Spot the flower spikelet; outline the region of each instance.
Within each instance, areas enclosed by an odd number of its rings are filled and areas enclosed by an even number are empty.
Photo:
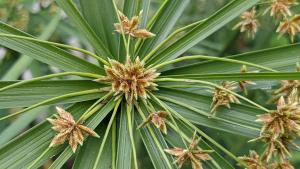
[[[283,95],[278,101],[277,108],[277,110],[273,111],[270,112],[259,116],[257,121],[263,122],[263,127],[261,131],[261,133],[268,132],[274,133],[274,137],[277,137],[284,134],[291,134],[295,135],[300,136],[300,109],[298,101],[297,90],[298,89],[294,89],[294,90],[288,98],[286,103],[285,99],[284,101]]]
[[[297,89],[298,95],[299,98],[300,94],[300,80],[285,80],[281,81],[281,83],[282,84],[280,88],[273,93],[277,95],[282,95],[286,96],[290,94],[294,89]],[[297,65],[297,72],[299,72],[300,74],[300,67],[298,63]]]
[[[241,14],[240,19],[241,17],[241,21],[236,25],[235,25],[233,29],[235,29],[240,28],[240,32],[248,32],[248,36],[254,38],[254,37],[257,32],[259,25],[260,25],[256,17],[256,9],[254,8],[253,7],[251,11],[247,11]]]
[[[298,33],[300,32],[300,15],[296,15],[291,18],[287,18],[282,22],[280,24],[276,31],[277,32],[282,36],[283,34],[288,33],[292,42],[294,42],[294,36]]]
[[[240,160],[244,162],[247,166],[247,169],[268,169],[267,166],[268,165],[264,162],[262,160],[258,154],[254,151],[250,151],[249,156],[247,156],[239,157]]]
[[[50,144],[50,147],[54,147],[62,144],[67,140],[69,140],[69,144],[71,147],[73,152],[75,152],[77,148],[78,144],[82,145],[84,140],[84,134],[90,135],[94,137],[99,137],[97,133],[96,133],[91,129],[81,124],[77,124],[74,119],[72,115],[70,113],[59,107],[56,107],[58,114],[59,115],[55,115],[56,119],[52,119],[48,118],[47,120],[54,126],[51,128],[59,133],[55,136]]]
[[[199,140],[199,138],[198,140],[194,134],[194,137],[191,142],[188,148],[188,149],[179,148],[177,147],[170,149],[165,149],[165,153],[166,152],[176,157],[176,158],[175,162],[177,163],[179,168],[181,168],[186,161],[189,160],[190,160],[193,169],[203,169],[201,161],[203,161],[210,160],[211,158],[209,155],[209,153],[214,152],[210,150],[199,150],[197,147]]]
[[[290,16],[292,16],[292,12],[290,10],[291,6],[296,5],[298,4],[296,0],[272,0],[272,2],[270,6],[266,9],[264,13],[268,13],[270,10],[270,16],[272,16],[277,17],[281,15],[285,17]]]
[[[230,108],[230,103],[233,103],[240,104],[240,102],[237,97],[233,95],[233,94],[229,92],[224,90],[217,87],[216,87],[214,91],[213,92],[213,101],[211,105],[211,112],[216,112],[217,108],[220,106],[225,106],[229,108]],[[222,87],[228,90],[232,90],[236,89],[235,82],[231,82],[225,81],[221,84]]]
[[[156,35],[152,33],[145,29],[139,29],[139,25],[141,17],[142,12],[137,16],[132,17],[132,19],[131,20],[121,12],[119,10],[118,13],[121,23],[115,23],[115,31],[122,34],[123,30],[124,32],[124,34],[129,35],[136,38],[147,38],[155,36]]]
[[[165,134],[167,134],[167,128],[165,122],[166,119],[168,115],[168,113],[164,111],[160,111],[152,113],[151,113],[144,122],[140,125],[139,124],[139,128],[140,128],[151,122],[152,123],[158,128]]]
[[[156,87],[157,85],[153,82],[155,78],[159,76],[155,69],[146,69],[143,62],[137,57],[133,63],[129,58],[124,65],[116,60],[110,60],[110,66],[105,66],[106,76],[100,80],[112,83],[112,91],[115,92],[115,95],[125,95],[126,100],[130,103],[134,100],[136,100],[140,97],[146,100],[148,96],[147,91],[153,90],[157,90]]]
[[[269,168],[276,169],[294,169],[294,167],[288,162],[290,161],[285,160],[282,162],[275,162],[269,166],[271,167]]]

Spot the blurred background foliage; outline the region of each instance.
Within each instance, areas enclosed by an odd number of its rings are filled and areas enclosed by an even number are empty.
[[[66,44],[91,50],[91,48],[87,42],[68,21],[65,15],[52,0],[0,0],[0,20],[17,28],[42,39]],[[260,17],[261,26],[257,34],[254,39],[248,38],[245,33],[240,33],[239,30],[232,30],[232,28],[239,20],[238,18],[189,50],[185,54],[197,54],[223,57],[229,55],[262,49],[290,44],[289,37],[285,36],[279,38],[275,31],[278,25],[268,14]],[[8,81],[27,79],[47,74],[60,72],[60,70],[31,59],[30,57],[24,56],[9,49],[0,47],[0,79]],[[10,125],[11,121],[0,122],[0,145],[8,141],[41,121],[50,114],[54,113],[47,106],[36,109],[17,118],[14,124],[19,125]],[[177,23],[173,28],[173,30],[208,17],[230,0],[192,0]],[[254,149],[259,151],[260,143],[247,143],[249,138],[226,133],[211,129],[201,127],[209,135],[233,153],[239,156],[247,154],[250,149]],[[260,89],[258,85],[249,91],[249,97],[264,106],[271,108],[273,105],[267,103],[270,97],[273,88],[266,88]],[[150,10],[149,20],[163,2],[163,0],[152,0]],[[296,152],[293,156],[292,161],[296,168],[300,168],[300,153]],[[143,168],[153,168],[150,160],[146,157],[140,157],[144,164]],[[0,110],[0,117],[16,111],[16,109]],[[297,14],[300,10],[300,4],[292,9]],[[144,152],[143,144],[139,144],[139,151]],[[80,57],[90,59],[82,54],[76,53],[74,54]],[[63,167],[68,168],[72,165],[72,160]],[[295,42],[299,42],[300,39],[299,35],[295,38]],[[45,164],[45,168],[51,164],[51,159],[48,164]],[[257,9],[264,8],[264,6],[258,6]],[[273,83],[271,82],[258,82],[261,83]],[[123,3],[119,0],[118,4]]]

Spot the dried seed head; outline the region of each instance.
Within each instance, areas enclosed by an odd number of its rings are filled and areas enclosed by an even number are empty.
[[[147,91],[156,90],[157,85],[153,82],[155,78],[159,76],[155,69],[146,69],[143,62],[141,62],[138,57],[134,62],[127,60],[125,64],[123,64],[115,60],[110,60],[110,66],[105,67],[106,74],[106,78],[100,79],[103,81],[110,82],[112,85],[112,91],[115,92],[115,95],[125,95],[126,100],[130,103],[134,100],[136,100],[140,97],[146,99],[148,98]]]
[[[236,25],[235,25],[233,29],[235,29],[240,28],[240,32],[247,32],[249,37],[255,38],[254,37],[257,32],[259,25],[260,25],[257,19],[256,18],[256,11],[253,7],[251,11],[247,11],[241,14],[240,19],[241,17],[241,21]]]
[[[246,80],[242,81],[239,81],[239,85],[241,89],[245,94],[246,95],[247,95],[247,91],[246,86],[249,85],[256,85],[256,83],[252,81]],[[247,69],[246,65],[242,65],[242,66],[240,70],[241,74],[247,73],[248,72]]]
[[[262,160],[258,154],[254,151],[250,151],[249,156],[247,156],[239,157],[240,160],[244,162],[247,166],[247,169],[268,169],[267,166],[268,165],[264,162]]]
[[[272,133],[275,138],[285,134],[291,134],[295,135],[300,136],[300,109],[298,101],[298,98],[296,94],[296,88],[288,98],[288,102],[286,103],[283,97],[280,98],[277,105],[277,110],[271,111],[272,112],[266,114],[260,115],[257,121],[263,122],[263,126],[261,130],[261,133],[269,132]]]
[[[76,123],[72,115],[68,112],[61,108],[57,107],[56,108],[59,116],[56,115],[56,119],[46,119],[54,126],[51,128],[59,133],[55,136],[50,144],[50,147],[54,147],[64,143],[67,140],[69,140],[69,144],[74,152],[76,151],[78,144],[82,145],[84,140],[84,138],[83,134],[87,134],[95,137],[99,137],[97,133],[96,133],[91,129],[85,126]]]
[[[224,90],[217,87],[216,87],[214,91],[213,92],[213,101],[211,105],[211,112],[216,112],[217,108],[220,106],[225,106],[229,108],[230,108],[230,103],[233,103],[240,104],[240,102],[237,97],[227,91]],[[221,86],[226,89],[229,90],[234,90],[236,87],[234,82],[230,82],[226,81],[224,82],[222,82]]]
[[[297,5],[297,1],[295,0],[273,0],[270,6],[270,7],[267,8],[264,13],[268,13],[270,10],[270,16],[273,16],[278,18],[281,15],[285,17],[290,16],[292,16],[292,14],[290,10],[290,7],[294,5]]]
[[[146,125],[151,122],[152,123],[158,128],[165,134],[167,134],[167,128],[165,122],[166,119],[168,115],[168,113],[164,111],[159,111],[157,112],[151,113],[144,122],[140,125],[139,124],[139,128],[140,128]]]
[[[176,158],[175,162],[177,163],[179,168],[181,168],[186,161],[189,160],[192,164],[192,168],[195,169],[203,169],[201,161],[202,161],[210,160],[211,158],[208,154],[214,151],[206,150],[199,150],[197,147],[199,140],[198,140],[195,135],[191,142],[188,149],[184,149],[176,147],[171,149],[165,149],[165,153],[166,152],[176,157]]]
[[[118,11],[119,16],[121,23],[115,23],[115,26],[116,32],[123,34],[122,33],[124,30],[124,34],[129,35],[136,38],[147,38],[155,36],[156,35],[152,33],[145,29],[139,29],[138,25],[139,25],[141,17],[142,12],[140,12],[139,16],[134,16],[130,21],[127,16],[125,16],[122,12]]]
[[[274,137],[272,133],[264,133],[264,134],[257,138],[250,141],[261,141],[265,143],[266,143],[267,146],[263,155],[262,160],[268,162],[269,162],[272,157],[278,156],[282,159],[286,159],[286,158],[291,156],[291,155],[288,149],[288,145],[292,143],[292,139],[288,137],[283,136],[279,137]]]
[[[273,93],[279,96],[276,97],[283,95],[283,96],[287,96],[291,94],[291,92],[295,89],[297,89],[297,94],[299,98],[300,94],[300,80],[285,80],[281,81],[282,84],[280,88]],[[297,72],[300,72],[300,68],[298,64],[297,65]]]
[[[294,42],[294,36],[298,33],[300,33],[300,15],[296,15],[291,18],[287,18],[282,22],[280,23],[279,28],[278,26],[276,33],[277,31],[280,35],[281,36],[286,33],[288,33],[290,37],[292,42]]]
[[[269,166],[271,167],[269,168],[276,169],[294,169],[294,167],[289,163],[290,162],[286,160],[282,162],[275,162]]]

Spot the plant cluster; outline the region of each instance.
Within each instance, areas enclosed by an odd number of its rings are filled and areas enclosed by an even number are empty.
[[[256,7],[254,7],[249,11],[244,12],[241,16],[240,15],[241,21],[233,28],[235,29],[240,28],[241,33],[242,32],[247,32],[248,36],[254,38],[257,32],[260,25],[258,18],[264,15],[269,13],[271,17],[272,17],[276,20],[274,21],[279,22],[279,23],[278,27],[276,31],[281,36],[286,33],[290,36],[291,41],[294,42],[294,38],[296,34],[300,33],[300,16],[296,14],[293,13],[291,9],[292,7],[298,5],[298,4],[297,0],[265,0],[267,1],[262,1],[260,5],[258,6],[262,6],[265,7],[264,12],[260,13],[262,14],[257,14],[257,12]]]
[[[80,9],[73,0],[56,0],[57,5],[64,10],[70,20],[88,41],[94,52],[68,45],[37,39],[0,21],[0,44],[43,62],[57,67],[65,71],[26,80],[0,83],[0,99],[22,100],[21,104],[16,106],[25,108],[1,117],[0,122],[22,116],[39,107],[47,105],[55,105],[57,113],[50,117],[44,122],[0,148],[0,168],[38,168],[50,158],[56,155],[56,159],[49,168],[60,168],[70,157],[75,156],[73,168],[88,168],[136,169],[145,167],[139,161],[140,157],[136,140],[141,140],[147,152],[155,169],[183,168],[187,166],[194,169],[213,168],[235,168],[222,156],[225,154],[243,167],[251,169],[294,169],[289,161],[290,155],[290,145],[298,147],[294,142],[300,135],[299,73],[300,67],[297,67],[298,72],[281,72],[274,69],[279,68],[259,61],[249,62],[245,57],[256,57],[266,53],[263,51],[228,57],[220,57],[197,55],[180,57],[184,52],[226,24],[243,11],[256,5],[260,0],[234,0],[210,17],[177,30],[172,35],[167,30],[174,25],[172,19],[178,18],[179,9],[185,8],[187,1],[178,0],[165,1],[148,26],[142,22],[147,19],[149,4],[141,4],[136,1],[124,1],[124,8],[121,12],[115,1],[101,1],[100,7],[98,0],[79,0]],[[205,126],[211,128],[251,137],[257,136],[260,129],[259,137],[253,140],[265,143],[266,149],[261,155],[251,150],[249,156],[237,157],[203,131],[200,126]],[[271,6],[264,10],[273,16],[284,20],[279,27],[279,33],[287,32],[293,37],[298,31],[299,16],[291,14],[290,8],[298,2],[291,0],[273,0],[262,4]],[[274,98],[277,102],[277,110],[270,110],[248,98],[248,85],[256,85],[256,80],[282,80],[282,86],[274,92]],[[241,14],[242,21],[235,27],[254,36],[260,24],[256,17],[256,8]],[[91,63],[68,52],[68,50],[76,51],[94,59]],[[49,79],[76,75],[80,80],[61,79],[55,81]],[[259,114],[257,121],[262,123],[262,129],[251,117],[252,110]],[[173,64],[191,60],[195,63],[177,67]],[[30,99],[20,99],[19,91],[26,91]],[[288,67],[294,64],[293,60],[288,62],[280,56],[277,62],[286,61]],[[279,49],[269,49],[269,55],[278,55]],[[94,13],[102,13],[98,19],[102,22],[95,21]],[[294,52],[287,46],[284,51],[291,51],[290,57],[294,57]],[[30,157],[22,156],[29,151],[34,151]],[[61,104],[70,104],[65,108],[57,107]],[[212,95],[203,94],[208,88]],[[184,36],[177,37],[177,33],[184,33]],[[20,158],[18,162],[13,162],[12,159]],[[196,89],[201,93],[190,92]],[[217,72],[216,67],[222,71]],[[244,111],[247,116],[243,116]]]

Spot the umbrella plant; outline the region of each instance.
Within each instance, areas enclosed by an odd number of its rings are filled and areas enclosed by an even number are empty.
[[[55,155],[54,161],[49,168],[61,168],[69,159],[74,158],[73,168],[118,168],[122,169],[143,168],[143,156],[149,156],[154,169],[187,167],[195,169],[208,168],[236,168],[236,164],[245,168],[257,169],[270,168],[293,168],[289,161],[291,152],[290,145],[297,147],[294,141],[299,135],[300,126],[299,111],[299,72],[292,72],[296,62],[300,60],[300,44],[295,44],[224,57],[197,55],[187,55],[186,51],[217,31],[239,16],[243,19],[235,28],[242,28],[241,32],[248,31],[253,38],[260,24],[255,17],[255,5],[272,5],[265,10],[273,15],[282,12],[286,18],[290,15],[289,6],[296,5],[295,1],[274,0],[268,3],[257,0],[233,0],[207,18],[178,29],[172,33],[172,29],[190,0],[165,0],[148,22],[150,0],[127,0],[121,5],[112,0],[80,0],[76,3],[71,0],[56,0],[57,5],[65,12],[67,18],[89,43],[93,50],[88,50],[64,44],[39,39],[0,21],[0,44],[39,61],[60,69],[64,71],[22,81],[0,81],[0,109],[23,108],[0,118],[0,122],[7,121],[45,105],[54,105],[57,112],[46,120],[6,143],[0,146],[0,168],[39,168]],[[206,128],[232,134],[236,137],[243,136],[266,144],[265,151],[260,154],[250,150],[250,156],[239,157],[206,133]],[[282,80],[282,87],[276,91],[275,102],[278,102],[276,110],[272,110],[247,97],[247,88],[256,85],[255,80]],[[292,27],[280,25],[279,33],[287,32],[293,37],[298,31],[299,16],[294,16]],[[69,51],[78,51],[93,59],[88,61],[74,55]],[[285,10],[275,9],[274,5],[285,5]],[[143,148],[138,147],[142,141]]]

